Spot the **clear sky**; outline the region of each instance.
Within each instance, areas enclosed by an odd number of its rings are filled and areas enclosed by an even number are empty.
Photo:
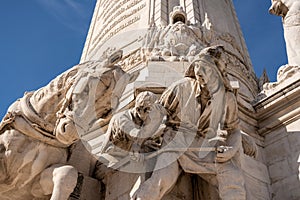
[[[96,0],[1,0],[0,7],[0,119],[4,116],[8,107],[12,103],[18,98],[22,97],[25,91],[30,91],[35,90],[45,85],[58,75],[79,62],[95,4]],[[287,63],[283,34],[282,25],[280,17],[272,16],[268,14],[268,10],[271,0],[233,0],[241,25],[253,65],[258,78],[265,67],[271,80],[276,82],[276,77],[277,69],[282,65]]]

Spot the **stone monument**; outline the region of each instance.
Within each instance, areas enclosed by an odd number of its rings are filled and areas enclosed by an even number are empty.
[[[80,64],[63,73],[41,89],[27,93],[10,107],[0,126],[0,199],[48,199],[55,200],[76,199],[137,200],[230,199],[299,199],[300,117],[300,90],[298,42],[299,1],[273,0],[270,13],[283,16],[289,63],[279,69],[277,83],[267,83],[267,76],[256,79],[232,2],[228,0],[98,0],[95,9]]]

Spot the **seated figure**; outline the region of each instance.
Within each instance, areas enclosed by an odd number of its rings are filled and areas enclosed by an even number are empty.
[[[220,46],[214,46],[202,50],[190,66],[186,73],[186,77],[170,86],[162,95],[160,102],[167,111],[166,129],[163,135],[163,141],[161,153],[158,155],[155,168],[150,178],[140,185],[139,189],[133,195],[132,199],[143,200],[158,200],[163,198],[175,184],[179,176],[182,172],[196,174],[217,187],[219,192],[219,198],[227,200],[237,199],[240,200],[246,199],[246,195],[243,176],[240,166],[240,153],[242,153],[242,148],[241,133],[238,127],[238,114],[236,98],[232,91],[225,73],[226,69],[224,64],[221,59],[224,49]],[[206,175],[210,175],[208,180]],[[162,151],[165,147],[166,151]]]
[[[110,121],[108,129],[106,133],[105,140],[102,147],[100,159],[101,162],[112,168],[117,169],[128,163],[131,160],[142,161],[143,153],[150,152],[159,148],[161,143],[160,138],[160,127],[165,114],[163,107],[158,102],[158,98],[154,93],[146,91],[147,92],[142,92],[136,97],[135,106],[131,109],[115,114]],[[134,169],[129,167],[128,170]]]

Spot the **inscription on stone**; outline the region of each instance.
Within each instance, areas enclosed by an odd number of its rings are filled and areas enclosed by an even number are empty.
[[[130,26],[137,23],[141,18],[141,12],[145,12],[145,8],[147,7],[147,3],[142,0],[130,0],[114,1],[114,3],[110,0],[103,0],[100,5],[100,9],[104,11],[97,17],[96,28],[99,29],[98,34],[93,38],[92,42],[91,51],[98,47],[100,47],[108,40],[121,31]]]

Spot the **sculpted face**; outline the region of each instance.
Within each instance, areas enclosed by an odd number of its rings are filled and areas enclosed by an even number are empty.
[[[195,66],[194,71],[195,69],[195,72],[196,78],[201,85],[206,85],[208,83],[209,77],[210,77],[212,73],[212,69],[210,67],[208,63],[202,62],[198,62]]]
[[[137,96],[135,105],[134,110],[134,114],[138,117],[143,121],[145,122],[149,116],[149,113],[153,110],[153,106],[155,103],[157,99],[157,96],[154,94],[150,92],[142,92]]]
[[[215,68],[212,63],[210,63],[206,61],[201,61],[201,60],[195,64],[194,70],[196,78],[200,85],[205,86],[206,86],[211,93],[212,94],[215,92],[219,85],[220,84],[218,74],[215,70]]]
[[[136,113],[140,119],[144,121],[146,120],[148,115],[151,110],[151,105],[139,105],[135,107]]]

